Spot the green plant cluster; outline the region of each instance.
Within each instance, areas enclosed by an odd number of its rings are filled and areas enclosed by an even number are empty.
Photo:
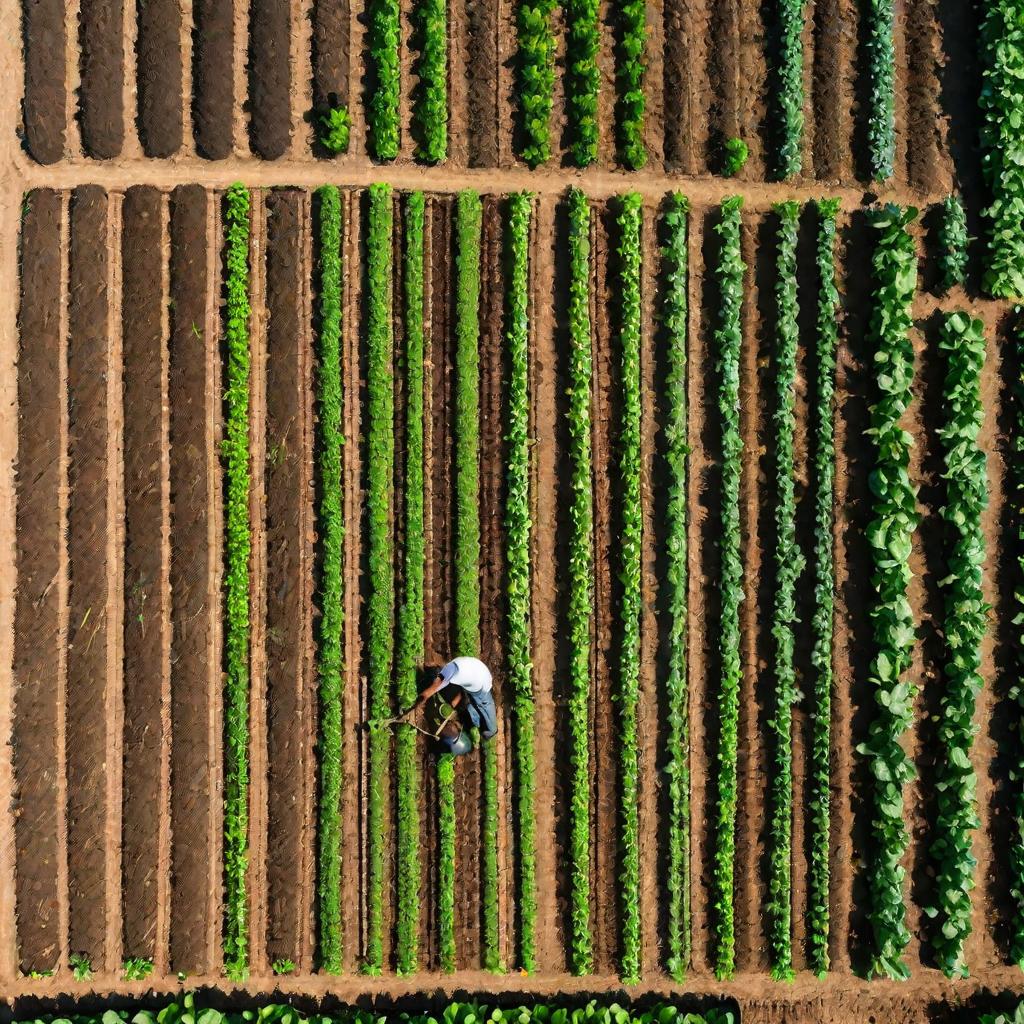
[[[405,197],[404,309],[406,426],[405,430],[404,557],[404,587],[398,609],[395,675],[397,704],[403,710],[412,706],[418,697],[417,672],[424,658],[424,583],[425,561],[424,522],[424,193],[415,191]],[[395,766],[397,778],[396,969],[400,977],[417,971],[421,884],[419,780],[417,733],[411,724],[400,724],[395,735]]]
[[[519,156],[532,168],[546,162],[551,156],[550,125],[553,102],[555,39],[551,23],[555,0],[519,0],[516,9],[516,21],[518,36],[517,72],[518,86],[517,93],[522,141]]]
[[[317,407],[318,417],[317,464],[319,475],[317,530],[321,548],[319,590],[318,677],[320,713],[318,754],[320,777],[318,853],[319,960],[323,971],[334,975],[342,970],[341,871],[341,813],[343,728],[342,685],[343,566],[342,461],[341,308],[342,269],[341,262],[341,209],[338,188],[325,185],[318,190],[320,209],[320,325],[317,354]]]
[[[441,970],[447,974],[456,970],[456,947],[454,933],[454,911],[455,889],[454,867],[456,854],[455,773],[454,755],[444,754],[438,758],[437,769],[438,804],[438,913],[439,958]]]
[[[127,982],[140,981],[144,981],[152,974],[154,967],[153,960],[149,958],[136,957],[127,959],[122,963],[122,979]]]
[[[952,288],[964,285],[968,263],[968,251],[969,237],[965,210],[959,196],[953,194],[946,197],[942,202],[938,235],[940,248],[939,262],[941,294],[948,293]]]
[[[879,234],[872,261],[874,286],[871,333],[876,346],[874,362],[878,399],[871,407],[868,435],[873,437],[877,456],[870,480],[874,516],[867,531],[873,566],[872,582],[876,596],[871,611],[875,649],[869,674],[877,712],[869,727],[867,740],[856,748],[867,759],[874,787],[868,877],[869,899],[868,915],[873,933],[870,973],[901,980],[910,974],[901,956],[911,938],[906,922],[903,888],[905,870],[901,863],[909,841],[903,815],[903,790],[914,775],[913,763],[900,742],[913,721],[914,684],[904,677],[910,667],[915,643],[915,623],[907,592],[912,578],[910,563],[913,535],[917,525],[916,490],[908,475],[912,438],[900,423],[912,399],[914,356],[909,332],[912,325],[911,306],[917,283],[917,264],[914,241],[906,228],[918,211],[890,204],[875,213],[872,224]]]
[[[225,592],[225,683],[224,706],[225,732],[224,826],[225,897],[225,923],[224,954],[225,971],[234,980],[244,980],[248,973],[248,899],[246,889],[248,858],[250,586],[249,568],[251,547],[249,502],[250,494],[249,409],[250,394],[249,281],[250,195],[242,184],[232,184],[225,196],[226,289],[225,337],[227,358],[224,397],[225,436],[221,446],[226,478],[224,520],[225,556],[224,586]]]
[[[866,0],[865,16],[867,29],[866,52],[870,90],[867,115],[867,134],[869,167],[872,180],[884,181],[892,177],[895,148],[895,58],[894,35],[895,10],[894,0]]]
[[[417,157],[430,163],[443,162],[447,155],[447,141],[449,116],[448,101],[447,5],[445,0],[419,0],[415,8],[419,34],[422,47],[417,64],[418,90],[414,99],[413,120],[418,145]]]
[[[576,167],[586,167],[597,161],[599,132],[598,123],[598,95],[600,83],[600,70],[597,63],[600,36],[598,0],[567,0],[563,5],[566,27],[566,112],[570,133],[570,154],[572,162]]]
[[[749,157],[749,147],[743,140],[737,137],[731,137],[724,142],[722,150],[722,173],[724,177],[731,178],[738,174],[744,167]]]
[[[400,5],[398,0],[372,0],[369,6],[369,54],[374,80],[374,87],[369,96],[368,129],[370,148],[374,157],[379,160],[392,160],[397,157],[399,146],[399,104],[401,75],[399,58],[400,44]]]
[[[351,122],[349,111],[346,106],[330,106],[318,117],[318,135],[320,143],[328,152],[335,155],[347,152],[349,147]]]
[[[644,138],[645,96],[644,91],[647,0],[620,0],[617,12],[620,36],[616,64],[617,100],[618,153],[620,163],[629,170],[638,170],[646,164],[647,155]]]
[[[988,505],[989,487],[985,455],[977,443],[984,417],[981,394],[981,375],[987,350],[983,322],[959,311],[946,315],[938,347],[948,362],[943,391],[944,424],[938,431],[944,450],[946,498],[941,514],[949,534],[948,574],[940,583],[945,589],[945,683],[937,725],[937,739],[943,755],[937,758],[935,838],[930,850],[935,866],[934,891],[937,903],[925,912],[939,924],[931,939],[939,967],[949,977],[967,977],[963,946],[971,931],[971,895],[977,862],[972,853],[972,832],[980,826],[976,804],[976,777],[970,756],[977,727],[973,722],[976,698],[982,687],[981,652],[989,609],[983,595],[983,569],[986,555],[982,516]]]
[[[766,909],[769,921],[769,940],[772,976],[777,980],[792,980],[792,833],[793,803],[792,708],[799,698],[794,661],[794,627],[797,620],[796,589],[805,561],[796,537],[796,508],[794,456],[795,402],[799,332],[797,286],[797,248],[800,206],[793,201],[776,204],[775,211],[779,219],[777,275],[775,287],[776,312],[775,391],[771,425],[775,443],[775,591],[770,626],[774,649],[774,701],[768,727],[772,735],[774,761],[768,796],[769,807],[768,842],[769,873]]]
[[[1024,12],[1017,0],[987,0],[980,29],[980,44],[983,56],[983,79],[979,103],[983,116],[981,135],[984,171],[991,195],[991,203],[985,213],[989,223],[989,261],[983,280],[984,287],[991,296],[1003,298],[1024,298],[1024,238],[1019,227],[1024,214],[1024,122],[1020,113],[1024,106]]]
[[[1024,1002],[1021,1002],[1011,1011],[1007,1013],[983,1014],[978,1017],[978,1024],[1024,1024]]]
[[[593,367],[590,310],[591,209],[585,193],[573,187],[568,195],[569,240],[569,281],[568,424],[570,471],[567,623],[570,654],[568,689],[568,710],[571,772],[570,796],[569,853],[571,880],[571,965],[577,975],[592,971],[593,953],[590,926],[590,795],[589,718],[591,631],[594,607],[591,400]]]
[[[390,765],[390,729],[381,724],[391,714],[391,677],[394,653],[394,592],[391,520],[395,458],[394,425],[392,289],[393,273],[393,200],[390,185],[378,184],[370,186],[367,249],[367,491],[367,563],[369,582],[367,605],[367,678],[370,727],[369,744],[367,832],[368,836],[367,913],[364,972],[376,976],[383,969],[383,909],[387,856],[387,814],[391,790]]]
[[[775,71],[774,96],[778,134],[778,150],[776,156],[776,175],[780,180],[800,174],[802,166],[802,154],[801,150],[804,128],[804,90],[803,75],[804,69],[803,36],[805,23],[804,12],[804,0],[777,0],[778,64]]]
[[[743,600],[740,513],[740,483],[743,443],[740,431],[739,367],[742,336],[741,321],[745,267],[741,250],[741,197],[729,197],[722,202],[720,221],[714,226],[722,242],[715,273],[720,295],[719,321],[713,336],[720,380],[718,398],[722,445],[721,484],[720,583],[721,616],[719,638],[721,680],[717,696],[720,726],[716,763],[717,799],[712,818],[714,845],[712,864],[712,896],[715,975],[720,981],[731,977],[735,968],[734,899],[734,865],[736,821],[739,694],[741,679],[739,608]]]
[[[640,980],[641,921],[640,917],[639,792],[639,765],[637,723],[641,653],[642,582],[641,397],[640,339],[641,335],[641,261],[642,199],[638,193],[621,196],[618,218],[619,240],[618,248],[620,315],[619,343],[621,363],[622,413],[619,443],[621,520],[618,541],[620,566],[618,707],[620,736],[620,840],[621,972],[624,983],[635,984]]]
[[[663,298],[659,315],[666,340],[667,357],[664,455],[666,466],[665,565],[667,633],[666,718],[666,763],[664,771],[668,798],[667,871],[666,886],[668,898],[667,935],[667,970],[674,980],[682,983],[690,960],[690,880],[689,735],[687,649],[688,604],[687,485],[688,434],[687,423],[688,297],[688,199],[679,192],[669,196],[661,221],[666,241],[662,249]]]
[[[516,732],[514,755],[517,772],[516,817],[519,863],[518,911],[520,924],[519,939],[519,963],[528,974],[536,969],[536,942],[537,882],[536,877],[534,703],[531,654],[531,543],[530,488],[531,445],[529,419],[529,236],[533,205],[531,193],[515,193],[508,199],[507,248],[510,271],[506,305],[505,339],[508,357],[507,489],[505,511],[508,681],[512,696]]]
[[[840,297],[837,287],[835,265],[836,220],[840,205],[838,199],[824,199],[817,202],[818,224],[816,247],[818,286],[815,328],[815,376],[812,415],[813,473],[813,577],[814,583],[810,663],[812,674],[810,701],[811,738],[808,759],[807,826],[809,835],[808,900],[806,930],[811,971],[823,978],[829,967],[830,911],[831,743],[835,572],[834,563],[835,444],[834,435],[836,354]]]

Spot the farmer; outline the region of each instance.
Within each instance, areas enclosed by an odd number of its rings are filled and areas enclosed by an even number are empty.
[[[431,697],[443,690],[445,699],[460,715],[469,727],[479,730],[480,738],[490,740],[497,733],[496,710],[492,692],[492,676],[486,665],[475,657],[456,657],[439,669],[434,679],[420,694],[410,713],[414,712],[424,705]]]

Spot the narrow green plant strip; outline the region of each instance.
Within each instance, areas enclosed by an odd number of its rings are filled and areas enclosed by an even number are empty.
[[[963,312],[953,312],[946,316],[938,346],[948,362],[943,391],[944,424],[938,431],[944,447],[946,502],[940,512],[949,532],[948,575],[939,583],[946,589],[944,632],[947,654],[937,733],[941,754],[937,759],[937,811],[931,852],[936,870],[934,883],[935,905],[925,910],[938,923],[931,940],[940,969],[949,977],[968,977],[963,945],[971,932],[971,895],[977,862],[972,853],[972,832],[980,826],[976,803],[976,777],[970,756],[977,727],[974,723],[975,700],[982,687],[981,652],[989,608],[983,596],[983,569],[986,556],[982,517],[989,500],[985,454],[977,443],[983,420],[980,378],[985,359],[985,324]]]
[[[619,440],[621,524],[618,540],[622,592],[619,608],[619,689],[618,694],[620,733],[620,834],[621,974],[625,983],[636,984],[640,978],[640,882],[638,802],[639,776],[637,721],[639,682],[642,601],[641,572],[642,548],[641,464],[641,370],[640,365],[641,297],[640,280],[641,264],[642,199],[638,193],[623,195],[618,217],[619,239],[620,352],[621,366],[622,410],[621,436]]]
[[[805,560],[796,539],[796,509],[794,455],[796,368],[799,333],[796,267],[800,206],[795,202],[783,202],[774,207],[779,220],[776,301],[775,391],[772,426],[775,448],[775,592],[771,623],[774,656],[775,696],[769,727],[773,737],[774,763],[769,785],[769,817],[768,834],[769,874],[766,907],[768,918],[772,978],[792,981],[792,818],[793,814],[792,709],[798,698],[794,660],[794,625],[796,621],[796,588]]]
[[[906,229],[918,211],[889,204],[872,218],[878,237],[873,258],[874,295],[870,333],[875,343],[874,363],[879,399],[871,406],[869,435],[875,440],[876,462],[870,478],[874,516],[867,530],[873,565],[872,581],[876,597],[871,613],[875,651],[868,677],[875,694],[876,711],[865,742],[856,749],[867,758],[874,786],[868,878],[869,898],[868,914],[873,933],[870,973],[902,980],[910,975],[902,956],[911,936],[906,925],[903,886],[905,871],[901,863],[909,841],[903,815],[903,789],[914,776],[913,764],[900,742],[913,721],[914,684],[904,677],[910,668],[915,640],[915,623],[908,597],[912,540],[918,521],[915,508],[916,490],[909,478],[910,439],[901,422],[912,398],[914,358],[909,332],[912,325],[911,306],[917,283],[917,265],[914,241]]]
[[[319,475],[317,530],[321,545],[319,592],[318,678],[320,707],[318,877],[319,964],[326,973],[339,974],[342,967],[341,885],[342,695],[341,670],[342,666],[343,580],[342,452],[341,317],[341,209],[338,188],[324,185],[317,193],[320,203],[319,241],[320,245],[320,329],[318,337],[317,392],[318,431],[317,460]]]
[[[804,24],[804,0],[777,0],[778,62],[775,75],[775,96],[778,137],[776,176],[781,180],[799,174],[802,167],[802,145],[804,126],[803,42]]]
[[[618,96],[617,103],[618,153],[620,163],[628,169],[637,170],[646,165],[647,155],[644,139],[645,96],[643,91],[645,71],[646,19],[647,13],[646,0],[619,0],[618,14],[620,38],[617,49],[616,75]]]
[[[400,5],[398,0],[371,0],[368,10],[369,56],[374,78],[374,87],[369,96],[368,125],[370,148],[375,160],[391,160],[397,158],[399,145],[399,118],[400,72],[399,56],[400,40]]]
[[[940,290],[942,294],[946,294],[953,288],[964,284],[967,270],[969,237],[965,210],[959,196],[952,194],[944,199],[941,208],[941,218],[939,226],[939,244]]]
[[[415,11],[422,48],[417,63],[418,89],[414,97],[413,117],[417,141],[417,156],[428,163],[437,163],[444,161],[447,154],[448,107],[447,64],[447,6],[445,0],[417,0]]]
[[[398,641],[396,655],[396,695],[399,708],[409,708],[418,696],[417,671],[424,657],[424,580],[425,558],[424,529],[424,281],[423,253],[425,204],[423,192],[413,192],[405,197],[404,291],[406,412],[404,522],[404,589],[398,611]],[[412,725],[402,724],[396,732],[397,813],[396,946],[397,973],[409,975],[417,970],[421,880],[419,782],[416,730]]]
[[[866,51],[870,88],[867,116],[867,133],[871,179],[883,182],[892,176],[895,146],[895,67],[894,26],[895,21],[894,0],[866,0],[865,14],[867,29]]]
[[[530,486],[531,445],[529,426],[529,235],[534,197],[529,193],[517,193],[508,198],[507,251],[510,274],[507,297],[505,338],[508,355],[507,494],[505,507],[508,681],[512,696],[516,731],[514,757],[516,768],[516,823],[518,831],[518,852],[519,964],[528,974],[536,971],[536,922],[537,898],[535,820],[534,697],[532,683],[531,641]]]
[[[456,970],[456,948],[454,934],[455,866],[455,832],[456,822],[454,789],[455,781],[454,757],[448,753],[438,757],[437,772],[438,804],[438,898],[439,958],[442,972],[451,973]]]
[[[816,249],[818,284],[815,336],[815,378],[812,411],[813,477],[813,566],[814,592],[813,596],[810,701],[811,739],[808,762],[807,827],[809,835],[808,900],[806,927],[810,969],[821,978],[829,969],[829,935],[831,754],[834,606],[835,577],[833,540],[835,459],[834,424],[836,352],[838,337],[839,296],[835,268],[836,219],[839,209],[839,199],[824,199],[817,204],[819,222]]]
[[[250,580],[249,569],[251,542],[249,507],[250,485],[249,444],[250,309],[249,296],[249,267],[250,197],[247,188],[236,183],[227,190],[225,201],[226,281],[226,375],[224,397],[225,435],[221,448],[226,478],[224,520],[225,558],[224,586],[225,592],[225,691],[224,698],[225,742],[224,819],[225,909],[224,961],[226,974],[234,980],[245,980],[249,970],[247,873],[248,857]]]
[[[566,26],[566,112],[570,135],[570,155],[572,163],[581,168],[596,162],[598,143],[598,94],[600,82],[600,72],[597,62],[599,43],[599,5],[597,0],[564,0],[563,7]]]
[[[740,432],[739,363],[742,336],[741,319],[745,267],[741,251],[741,197],[729,197],[722,202],[720,221],[714,226],[721,239],[721,251],[715,272],[720,295],[719,321],[713,336],[720,380],[718,398],[722,434],[721,481],[720,587],[721,617],[719,632],[721,680],[717,697],[720,721],[716,766],[717,800],[712,819],[714,847],[712,862],[712,895],[715,975],[721,980],[731,977],[735,968],[735,943],[733,915],[739,697],[741,677],[739,608],[743,598],[740,523],[740,479],[743,444]]]
[[[387,817],[391,793],[390,728],[380,724],[391,715],[391,677],[393,662],[394,589],[391,520],[394,473],[394,424],[392,291],[393,200],[390,185],[371,185],[367,247],[368,318],[367,327],[367,563],[369,578],[367,605],[367,678],[370,721],[367,830],[368,834],[367,921],[364,973],[378,975],[383,967],[383,903],[385,895]]]
[[[588,974],[592,969],[593,956],[590,926],[590,794],[589,715],[591,628],[593,616],[593,538],[591,418],[592,348],[589,296],[590,272],[590,208],[586,195],[574,187],[568,194],[569,239],[569,392],[568,396],[569,476],[568,606],[566,614],[570,655],[568,687],[568,708],[571,776],[570,787],[569,855],[571,878],[571,964],[576,975]]]
[[[519,0],[516,9],[516,21],[518,36],[517,68],[519,117],[522,142],[519,155],[529,167],[534,168],[551,158],[550,136],[553,101],[555,40],[551,22],[556,0]]]
[[[983,65],[983,82],[979,100],[983,116],[981,137],[984,153],[983,166],[992,201],[985,214],[989,223],[989,260],[983,280],[985,290],[993,297],[1024,299],[1024,235],[1020,230],[1022,206],[1024,202],[1024,161],[1020,158],[1024,147],[1024,119],[1019,115],[1024,106],[1024,20],[1018,0],[984,0],[980,37]]]
[[[666,716],[666,783],[668,792],[667,869],[667,968],[674,981],[683,981],[690,959],[689,855],[690,851],[688,678],[687,673],[688,576],[687,567],[687,458],[689,453],[687,424],[688,280],[688,199],[678,192],[670,195],[662,218],[665,241],[662,251],[663,293],[661,321],[666,340],[667,360],[664,453],[666,464],[665,563],[667,635]]]

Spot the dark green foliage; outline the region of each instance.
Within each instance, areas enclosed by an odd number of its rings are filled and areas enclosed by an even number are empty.
[[[351,120],[346,106],[331,106],[318,117],[318,137],[321,144],[327,151],[335,155],[347,152],[349,147]]]
[[[517,69],[519,116],[523,142],[519,155],[532,168],[547,161],[551,157],[550,124],[553,101],[555,40],[551,24],[552,14],[555,8],[555,0],[519,0],[516,9],[516,21],[518,33]]]
[[[368,9],[369,58],[375,84],[369,96],[368,127],[370,151],[376,160],[391,160],[397,158],[399,146],[400,46],[400,5],[398,0],[371,0]]]
[[[319,473],[317,531],[321,547],[319,594],[318,672],[320,713],[319,771],[320,775],[318,852],[319,962],[325,973],[338,974],[342,967],[341,876],[342,704],[343,543],[342,482],[342,398],[340,338],[341,328],[341,210],[338,189],[331,185],[318,190],[320,205],[320,326],[317,355],[317,407],[318,417],[317,462]]]
[[[236,183],[227,190],[225,205],[226,278],[225,340],[227,353],[224,396],[225,435],[221,449],[226,479],[224,517],[225,566],[224,633],[225,686],[224,701],[225,758],[224,807],[225,915],[224,961],[226,974],[234,980],[245,980],[249,969],[247,873],[248,857],[250,588],[249,569],[251,546],[249,505],[250,487],[249,439],[250,363],[249,322],[249,263],[250,199],[248,189]]]
[[[942,294],[947,293],[953,288],[964,284],[968,262],[968,251],[969,237],[965,210],[958,195],[950,195],[945,198],[942,204],[939,228],[939,238],[940,252],[939,256],[940,278],[939,287]]]
[[[724,142],[722,156],[722,174],[726,177],[733,177],[743,169],[749,156],[749,147],[742,139],[733,137]]]
[[[440,163],[447,156],[448,101],[447,68],[447,6],[445,0],[419,0],[413,12],[417,20],[422,49],[416,67],[419,85],[414,99],[413,114],[414,128],[418,144],[417,157],[430,163]]]
[[[437,772],[438,806],[438,905],[439,955],[441,970],[446,973],[453,973],[456,967],[456,951],[454,933],[454,910],[455,888],[454,872],[455,854],[455,808],[454,785],[455,774],[454,757],[448,753],[438,757]]]
[[[719,980],[730,978],[735,968],[734,899],[734,864],[737,794],[737,761],[739,694],[741,676],[739,608],[743,598],[739,493],[743,444],[740,431],[739,362],[742,336],[741,321],[745,267],[741,252],[741,197],[730,197],[722,203],[721,218],[715,229],[721,239],[719,262],[714,271],[720,293],[720,312],[714,335],[714,346],[720,380],[718,397],[722,441],[720,567],[721,620],[719,626],[721,676],[717,700],[720,711],[720,728],[716,762],[717,800],[712,815],[713,842],[711,911],[714,942],[714,971]]]
[[[646,163],[647,155],[644,140],[645,95],[643,90],[645,70],[646,22],[647,11],[646,0],[619,0],[618,13],[620,37],[617,54],[616,75],[618,95],[617,100],[618,156],[622,165],[631,170],[641,169]]]
[[[780,180],[799,174],[802,166],[801,148],[804,126],[803,42],[804,22],[804,0],[777,0],[778,64],[775,70],[774,97],[778,135],[778,151],[776,157],[776,174]]]
[[[867,30],[866,53],[870,91],[867,115],[867,133],[871,180],[884,181],[892,176],[895,146],[895,95],[894,0],[865,0],[865,15]]]
[[[565,77],[566,99],[566,115],[569,127],[571,160],[576,167],[586,167],[596,161],[598,145],[598,94],[600,82],[600,72],[597,62],[600,35],[599,24],[599,5],[597,0],[565,0],[563,6],[566,28],[566,48],[567,52]]]

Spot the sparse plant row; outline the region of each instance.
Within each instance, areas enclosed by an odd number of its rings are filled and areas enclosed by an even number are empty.
[[[941,293],[945,294],[955,287],[964,285],[968,261],[968,251],[969,237],[965,210],[959,196],[954,194],[946,197],[941,206],[941,218],[939,228],[939,239],[940,249],[939,262],[941,275],[940,286]]]
[[[417,157],[429,163],[440,163],[447,157],[448,99],[447,7],[446,0],[418,0],[415,12],[422,47],[417,64],[418,91],[414,96],[413,116],[416,128],[418,146]]]
[[[804,126],[803,42],[804,24],[804,0],[777,0],[778,32],[778,64],[774,78],[778,144],[776,175],[780,180],[798,175],[802,167],[802,146]]]
[[[371,153],[377,160],[392,160],[397,157],[399,146],[399,106],[401,69],[399,59],[400,37],[400,5],[398,0],[372,0],[368,8],[369,20],[368,32],[369,57],[374,83],[368,102],[368,130]]]
[[[716,768],[717,798],[712,817],[714,844],[712,863],[712,899],[715,975],[721,980],[731,977],[735,969],[734,898],[734,869],[737,787],[737,763],[739,692],[741,679],[739,610],[743,597],[740,520],[740,480],[743,443],[740,431],[739,362],[742,335],[741,320],[745,266],[741,251],[741,197],[730,197],[722,202],[720,221],[714,226],[722,242],[716,272],[721,306],[713,338],[720,380],[718,394],[722,445],[721,462],[721,497],[720,576],[721,613],[719,640],[721,679],[717,696],[720,720]]]
[[[900,742],[913,721],[914,684],[904,676],[910,668],[915,641],[915,622],[907,591],[911,582],[910,553],[918,518],[915,507],[916,490],[909,477],[911,438],[901,424],[912,397],[914,355],[909,333],[912,326],[911,307],[917,284],[917,263],[914,241],[906,228],[918,211],[890,204],[875,213],[873,225],[878,235],[872,262],[874,286],[871,332],[876,348],[874,362],[879,399],[871,406],[869,435],[875,440],[876,460],[871,476],[874,517],[867,530],[873,565],[872,581],[876,596],[871,613],[875,651],[868,677],[875,693],[875,716],[858,751],[867,758],[874,787],[868,871],[871,973],[902,980],[910,974],[902,956],[911,937],[906,922],[903,887],[905,870],[901,863],[909,841],[903,814],[903,790],[914,775],[913,764]]]
[[[249,967],[249,913],[246,883],[248,856],[250,588],[249,568],[251,547],[249,504],[250,489],[249,438],[250,315],[249,278],[250,195],[243,185],[233,184],[225,196],[226,290],[225,334],[227,358],[224,397],[225,437],[221,447],[226,479],[224,521],[225,559],[225,620],[224,627],[225,667],[224,720],[225,738],[224,821],[225,921],[224,956],[225,971],[232,980],[245,980]]]
[[[390,522],[394,474],[394,427],[392,289],[393,206],[392,191],[389,185],[377,184],[369,189],[369,224],[366,245],[368,297],[367,306],[367,562],[369,581],[367,604],[367,679],[370,726],[369,749],[367,832],[368,837],[367,914],[364,972],[376,976],[383,968],[383,906],[387,855],[385,817],[391,793],[390,729],[382,724],[391,712],[391,676],[393,661],[394,591],[392,537]]]
[[[817,204],[819,218],[816,251],[818,285],[815,336],[815,385],[812,417],[814,513],[813,548],[813,594],[810,703],[811,733],[808,773],[808,811],[809,850],[807,931],[810,969],[821,978],[829,970],[830,896],[830,865],[831,733],[833,674],[834,593],[835,589],[834,552],[835,448],[834,433],[836,357],[839,303],[835,266],[836,219],[840,205],[838,199],[824,199]]]
[[[568,421],[570,473],[567,625],[570,655],[568,687],[568,722],[571,770],[569,808],[569,855],[571,879],[571,965],[575,974],[588,974],[592,969],[593,954],[590,926],[590,791],[589,716],[591,629],[594,607],[593,580],[593,526],[591,408],[592,367],[592,343],[589,301],[590,285],[590,205],[584,193],[574,188],[568,193],[569,246],[569,370]]]
[[[621,522],[618,540],[622,591],[619,607],[619,679],[618,710],[620,721],[620,838],[621,973],[624,983],[635,984],[640,980],[640,885],[638,793],[639,787],[639,757],[637,727],[639,682],[642,600],[641,402],[640,338],[641,334],[641,255],[642,199],[636,192],[621,197],[618,217],[619,241],[620,350],[621,366],[622,410],[621,435],[619,439]]]
[[[666,408],[664,438],[666,468],[665,553],[665,579],[668,592],[666,604],[668,656],[665,684],[667,729],[665,774],[668,791],[667,869],[668,927],[667,971],[676,982],[683,981],[690,959],[689,852],[690,848],[689,795],[689,725],[687,655],[688,604],[687,487],[688,430],[687,425],[688,297],[688,199],[679,192],[669,196],[662,219],[665,239],[662,255],[663,293],[661,319],[667,344]]]
[[[983,71],[980,104],[983,116],[981,133],[984,156],[983,164],[992,201],[986,213],[989,224],[989,259],[983,285],[990,295],[1001,298],[1024,298],[1024,236],[1020,229],[1021,209],[1024,204],[1024,163],[1019,156],[1024,148],[1024,122],[1019,114],[1024,107],[1024,16],[1017,0],[985,0],[980,31]]]
[[[618,12],[620,34],[616,65],[617,99],[618,153],[620,163],[629,170],[638,170],[646,164],[647,156],[644,138],[645,96],[644,91],[647,0],[620,0]]]
[[[551,117],[553,104],[555,39],[551,22],[555,4],[554,0],[519,0],[516,9],[516,20],[518,36],[517,72],[519,117],[523,140],[519,155],[532,168],[546,162],[551,157]]]
[[[317,514],[317,531],[321,545],[319,592],[318,680],[319,686],[319,773],[318,890],[319,964],[326,973],[337,974],[342,970],[341,877],[342,706],[342,669],[343,579],[342,453],[341,320],[341,207],[338,189],[332,185],[319,188],[320,328],[317,340],[317,405],[318,419],[317,462],[320,479]]]
[[[775,387],[772,427],[775,447],[775,590],[771,626],[773,644],[775,696],[768,726],[773,735],[774,763],[769,785],[769,873],[766,909],[769,920],[770,971],[776,980],[791,980],[794,975],[792,961],[792,817],[793,813],[792,708],[798,697],[794,659],[794,625],[796,621],[796,586],[805,562],[796,538],[796,506],[794,470],[795,398],[798,344],[797,245],[800,208],[796,202],[784,202],[774,208],[779,219],[777,277],[775,287],[776,310]]]
[[[925,910],[938,926],[931,938],[939,966],[948,977],[967,977],[963,946],[971,931],[971,895],[977,862],[972,853],[972,832],[980,826],[976,804],[976,777],[970,756],[977,727],[973,721],[976,698],[982,687],[981,646],[986,630],[988,609],[983,593],[985,542],[981,519],[989,499],[985,456],[977,441],[984,418],[980,379],[987,349],[983,322],[962,312],[947,314],[938,346],[948,361],[943,391],[945,423],[938,431],[944,447],[946,498],[941,514],[947,526],[950,543],[947,574],[940,584],[946,588],[944,632],[947,654],[944,665],[945,687],[941,700],[936,737],[942,753],[937,759],[935,837],[930,850],[936,870],[934,885],[936,905]]]
[[[403,591],[398,611],[398,634],[395,677],[397,705],[403,709],[413,706],[418,694],[417,671],[424,657],[424,583],[425,561],[424,520],[424,278],[423,253],[425,204],[423,192],[412,192],[405,197],[404,312],[406,396]],[[397,728],[395,760],[397,778],[396,965],[398,974],[404,976],[417,971],[421,880],[419,784],[417,733],[412,725],[402,724]]]
[[[895,62],[894,29],[895,17],[894,0],[867,0],[865,17],[867,26],[866,53],[870,91],[867,116],[867,130],[871,180],[885,181],[892,176],[895,150]]]
[[[597,62],[600,34],[598,0],[566,0],[563,6],[566,25],[566,111],[570,140],[569,147],[571,160],[576,167],[586,167],[597,161],[598,139],[598,94],[600,82],[600,72]]]
[[[536,891],[534,705],[532,677],[531,592],[530,543],[531,539],[530,488],[531,443],[529,427],[529,236],[534,197],[528,193],[516,193],[508,200],[507,249],[511,271],[507,294],[505,339],[508,355],[507,497],[505,506],[508,680],[512,695],[516,734],[515,759],[517,774],[516,822],[518,834],[519,963],[528,974],[536,970]]]

